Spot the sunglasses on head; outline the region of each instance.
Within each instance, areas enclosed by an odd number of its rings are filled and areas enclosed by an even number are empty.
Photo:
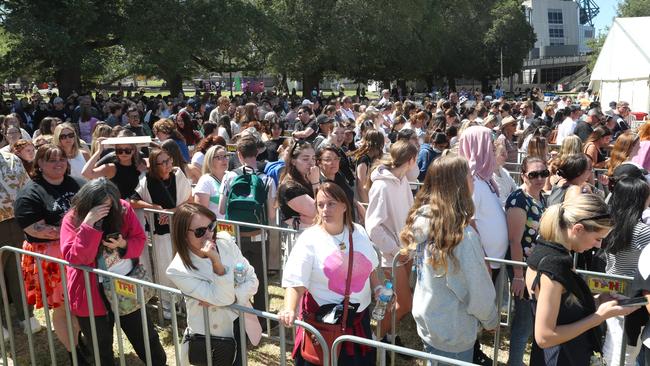
[[[122,155],[120,154],[128,155],[132,153],[134,151],[130,148],[116,148],[115,151],[117,155]]]
[[[188,229],[188,231],[193,232],[196,239],[202,238],[205,235],[207,231],[214,232],[215,229],[217,224],[216,220],[210,223],[207,227],[201,227],[194,229]]]
[[[535,179],[540,177],[543,178],[547,178],[550,176],[550,172],[548,169],[544,169],[544,170],[537,171],[533,171],[526,173],[527,177],[530,179]]]
[[[581,219],[577,221],[576,220],[576,224],[584,221],[596,221],[606,219],[610,219],[611,217],[612,216],[608,213],[604,213],[606,214],[602,214],[594,216]]]
[[[74,132],[67,134],[61,134],[59,135],[59,139],[72,139],[76,136]]]

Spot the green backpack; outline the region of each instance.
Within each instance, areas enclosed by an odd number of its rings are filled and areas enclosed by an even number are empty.
[[[230,189],[227,199],[225,218],[227,220],[237,221],[264,225],[268,225],[268,219],[266,211],[266,203],[268,194],[266,185],[264,180],[257,175],[252,168],[244,166],[234,171],[239,175],[234,178],[230,185]],[[241,226],[240,232],[249,232],[259,230],[256,228]]]

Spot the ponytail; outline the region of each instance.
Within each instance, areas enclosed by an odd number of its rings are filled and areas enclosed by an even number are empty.
[[[415,145],[403,140],[399,140],[390,146],[390,155],[374,163],[373,165],[369,170],[368,177],[380,166],[383,166],[387,169],[391,170],[402,166],[418,156],[418,149]],[[372,185],[372,179],[367,179],[365,188],[368,192]]]

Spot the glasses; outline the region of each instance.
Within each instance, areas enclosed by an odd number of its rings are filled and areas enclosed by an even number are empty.
[[[226,155],[215,155],[213,158],[214,160],[218,160],[223,161],[228,160],[228,156]]]
[[[75,138],[76,135],[73,131],[72,133],[66,134],[60,134],[59,137],[60,140],[68,139],[72,139]]]
[[[194,229],[189,229],[187,230],[194,233],[195,238],[199,239],[205,236],[206,232],[211,231],[209,232],[214,232],[215,228],[217,224],[216,220],[210,223],[207,227],[201,227]]]
[[[547,178],[550,176],[550,172],[548,169],[544,169],[544,170],[537,171],[533,171],[529,172],[526,174],[529,179],[543,178]]]
[[[115,151],[117,155],[129,155],[134,151],[130,148],[116,148]]]
[[[156,164],[160,166],[167,165],[169,164],[170,166],[172,163],[172,158],[169,158],[159,162],[158,160],[156,163]]]
[[[576,220],[576,224],[584,221],[596,221],[606,219],[610,219],[611,217],[612,216],[608,213],[604,213],[606,214],[602,214],[594,216],[581,219],[577,221]]]

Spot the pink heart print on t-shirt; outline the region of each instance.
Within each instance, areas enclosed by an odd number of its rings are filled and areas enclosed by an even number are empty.
[[[349,255],[338,250],[331,253],[324,261],[324,273],[328,280],[328,289],[338,294],[345,295],[345,289],[347,276]],[[350,288],[350,293],[357,293],[362,290],[372,270],[372,263],[368,258],[358,251],[354,251],[353,258],[352,278]]]

